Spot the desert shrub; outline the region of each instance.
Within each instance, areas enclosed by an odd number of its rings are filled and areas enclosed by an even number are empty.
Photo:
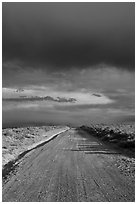
[[[97,125],[91,125],[90,127],[84,126],[83,126],[80,128],[95,136],[101,138],[102,141],[108,141],[112,143],[117,143],[120,147],[127,148],[131,148],[131,149],[135,148],[135,126],[133,125],[112,125],[108,126],[108,125],[99,124]]]
[[[119,144],[120,147],[129,148],[130,149],[131,148],[135,148],[135,141],[120,141]]]

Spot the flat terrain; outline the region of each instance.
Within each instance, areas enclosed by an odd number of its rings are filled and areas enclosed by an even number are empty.
[[[48,143],[26,154],[21,160],[16,170],[7,182],[3,184],[3,201],[20,202],[46,202],[67,201],[71,202],[84,201],[98,202],[103,201],[115,202],[134,201],[134,177],[127,175],[120,171],[117,165],[117,161],[122,157],[121,153],[100,141],[82,130],[78,131],[74,129],[71,129],[66,132],[61,134]]]
[[[54,134],[54,132],[64,128],[66,127],[56,126],[40,126],[38,127],[32,127],[14,128],[6,128],[2,130],[2,164],[3,166],[12,160],[16,159],[16,157],[23,152],[30,146],[43,140],[45,140],[46,137],[47,139],[50,132]]]

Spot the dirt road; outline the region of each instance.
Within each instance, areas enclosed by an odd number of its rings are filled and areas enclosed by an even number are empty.
[[[105,145],[98,140],[87,133],[82,131],[77,132],[74,128],[60,135],[48,143],[26,154],[21,160],[17,171],[3,187],[3,201],[18,202],[51,202],[63,201],[66,202],[77,202],[83,201],[98,202],[102,201],[107,202],[107,201],[114,202],[134,201],[134,180],[131,178],[120,173],[119,169],[115,165],[115,160],[119,153],[116,151]]]

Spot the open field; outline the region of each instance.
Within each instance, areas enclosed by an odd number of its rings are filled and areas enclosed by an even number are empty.
[[[47,134],[45,134],[50,132],[48,131],[51,131],[62,128],[61,126],[41,126],[39,127],[32,127],[14,128],[7,128],[2,130],[2,164],[3,166],[9,162],[9,161],[13,160],[21,153],[26,150],[27,147],[40,141],[41,141],[47,137]]]

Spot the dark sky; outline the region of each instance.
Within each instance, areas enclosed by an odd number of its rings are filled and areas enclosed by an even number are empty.
[[[16,3],[4,2],[2,8],[2,40],[3,46],[2,50],[3,66],[2,70],[3,78],[2,82],[3,86],[3,98],[7,98],[3,102],[3,124],[16,123],[31,122],[68,123],[76,125],[94,122],[106,122],[108,123],[122,121],[134,121],[135,109],[134,101],[135,95],[135,7],[135,3],[130,2],[88,3],[70,3],[49,2],[41,3]],[[66,102],[70,98],[76,99],[76,103],[62,103],[33,100],[9,100],[9,98],[20,98],[25,96],[28,97],[44,97],[48,96],[53,97],[56,102],[57,97],[65,98]],[[23,92],[16,92],[16,89],[23,89]]]
[[[105,63],[118,66],[129,69],[134,69],[134,28],[134,3],[70,3],[55,3],[3,3],[3,61],[12,60],[19,60],[24,64],[30,66],[46,66],[62,68],[79,67],[89,66],[101,63]]]

